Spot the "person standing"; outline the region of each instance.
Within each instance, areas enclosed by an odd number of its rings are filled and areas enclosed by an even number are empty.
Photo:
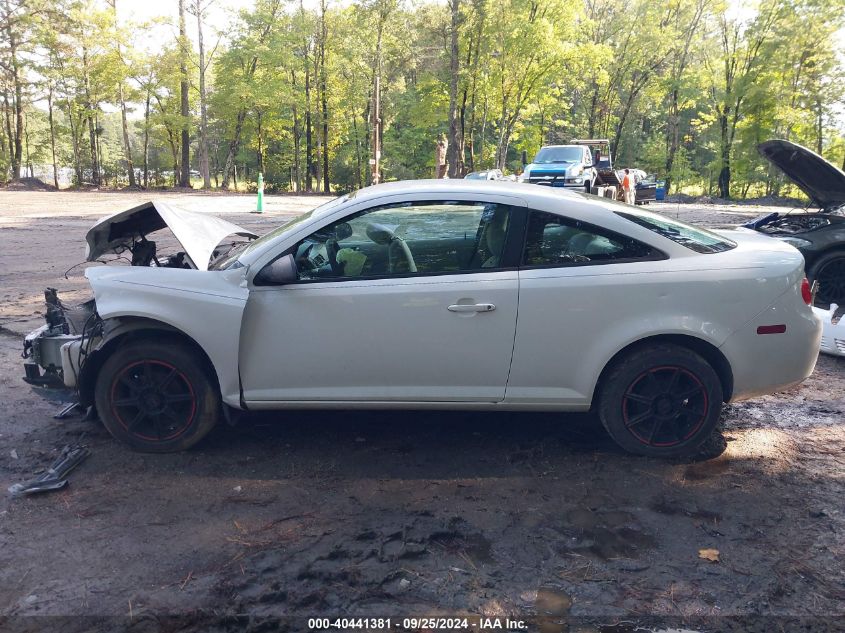
[[[624,171],[624,176],[622,181],[622,185],[624,196],[624,201],[628,204],[634,205],[636,198],[636,179],[634,174],[627,168]]]

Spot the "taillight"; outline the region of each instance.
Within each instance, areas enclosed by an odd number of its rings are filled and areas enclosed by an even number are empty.
[[[801,287],[801,294],[802,298],[807,305],[812,305],[812,292],[810,284],[806,277],[802,280]]]

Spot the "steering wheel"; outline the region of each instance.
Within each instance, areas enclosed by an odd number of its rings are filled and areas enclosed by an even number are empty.
[[[387,246],[388,252],[388,272],[392,273],[397,272],[399,262],[404,260],[408,268],[407,272],[417,272],[417,268],[412,254],[406,242],[387,227],[380,224],[372,223],[367,225],[366,232],[369,239],[378,244]]]
[[[337,260],[337,256],[339,249],[336,239],[330,238],[324,242],[327,256],[327,260],[333,274],[339,276],[343,274],[343,265]],[[311,258],[311,252],[320,242],[312,242],[302,253],[297,259],[297,266],[309,271],[315,271],[322,267],[322,263],[316,262]]]

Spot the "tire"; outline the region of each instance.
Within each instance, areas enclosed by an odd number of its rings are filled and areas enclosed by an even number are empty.
[[[712,434],[718,422],[723,398],[723,390],[718,376],[710,364],[697,354],[686,348],[670,344],[660,344],[639,348],[615,362],[600,387],[597,412],[605,428],[618,445],[631,453],[654,457],[693,456]]]
[[[593,188],[592,183],[592,182],[588,180],[585,184],[585,191],[586,195],[591,193]]]
[[[818,281],[817,301],[821,303],[836,303],[840,305],[845,305],[845,251],[841,250],[825,252],[813,263],[808,272],[808,278],[812,281]]]
[[[221,407],[219,391],[210,369],[194,350],[177,342],[168,343],[143,340],[122,345],[105,361],[97,377],[95,389],[95,401],[100,418],[110,433],[136,451],[155,453],[177,452],[189,449],[205,437],[215,427]]]

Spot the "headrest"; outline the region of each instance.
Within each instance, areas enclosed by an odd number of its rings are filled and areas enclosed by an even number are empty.
[[[391,241],[395,239],[396,237],[393,231],[384,225],[375,223],[371,223],[367,225],[366,230],[367,237],[374,242],[381,245],[389,245]]]

